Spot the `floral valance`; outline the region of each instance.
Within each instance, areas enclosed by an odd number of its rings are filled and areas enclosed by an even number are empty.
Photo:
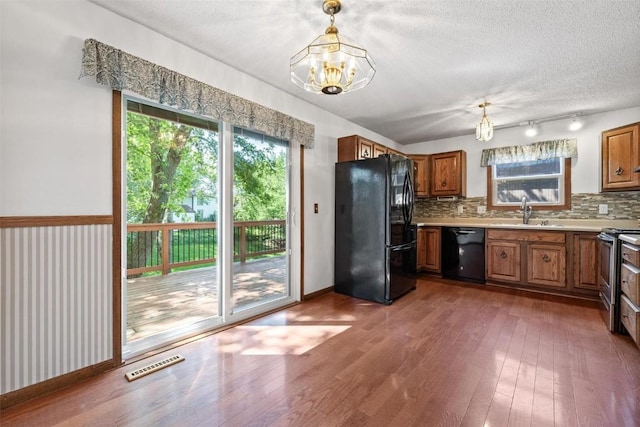
[[[313,148],[315,127],[308,123],[234,95],[153,63],[92,39],[87,39],[84,43],[81,76],[95,76],[98,83],[108,86],[115,90],[128,90],[144,97],[166,105],[229,122],[235,125],[259,131],[267,135],[303,145],[306,148]]]
[[[541,160],[553,158],[577,158],[577,139],[561,139],[557,140],[543,141],[527,145],[503,147],[482,150],[481,163],[482,167],[498,164],[515,163],[519,162]]]

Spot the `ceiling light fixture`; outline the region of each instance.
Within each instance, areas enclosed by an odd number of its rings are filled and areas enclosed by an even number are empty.
[[[330,16],[330,26],[326,28],[325,33],[317,38],[290,59],[290,65],[291,79],[293,83],[307,91],[319,94],[336,94],[345,93],[359,89],[367,85],[372,79],[376,71],[374,62],[366,50],[338,33],[338,29],[334,25],[335,16],[341,9],[341,3],[337,0],[323,0],[323,11]]]
[[[533,137],[537,135],[538,133],[538,128],[537,124],[529,120],[527,128],[525,131],[525,135],[528,137]]]
[[[570,124],[569,125],[569,130],[574,131],[580,130],[583,126],[583,122],[579,119],[579,116],[580,115],[576,114],[572,116],[572,120]]]
[[[483,109],[483,113],[482,118],[480,122],[476,127],[476,139],[481,142],[488,141],[493,137],[493,124],[486,115],[486,106],[492,105],[486,101],[478,106]]]

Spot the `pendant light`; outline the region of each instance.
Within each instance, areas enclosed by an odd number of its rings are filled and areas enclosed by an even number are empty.
[[[476,140],[483,142],[491,140],[493,133],[493,124],[488,118],[486,114],[486,106],[492,105],[486,101],[478,106],[483,109],[483,114],[480,122],[476,128]]]
[[[341,9],[341,4],[339,0],[323,0],[323,11],[330,16],[330,26],[326,28],[325,33],[317,38],[291,58],[290,65],[291,79],[293,83],[307,91],[318,94],[326,94],[333,95],[350,92],[366,86],[372,79],[375,74],[375,64],[367,51],[339,33],[334,24],[335,16]]]

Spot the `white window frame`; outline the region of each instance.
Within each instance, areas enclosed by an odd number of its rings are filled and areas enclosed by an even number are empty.
[[[509,177],[497,177],[497,165],[490,166],[488,172],[488,204],[491,209],[509,209],[520,208],[521,201],[507,202],[502,202],[498,200],[498,183],[502,181],[526,181],[544,178],[554,178],[558,180],[558,201],[554,203],[540,202],[528,199],[528,204],[548,209],[570,209],[571,194],[570,187],[570,159],[557,158],[560,168],[559,173],[553,174],[547,174],[525,175]],[[512,164],[517,164],[523,162],[513,162]]]

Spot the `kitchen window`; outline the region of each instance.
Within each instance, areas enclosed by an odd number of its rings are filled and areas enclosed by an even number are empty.
[[[571,160],[567,158],[553,157],[555,158],[490,165],[487,169],[488,194],[487,203],[489,209],[500,210],[519,208],[522,198],[526,197],[529,204],[551,210],[570,209],[571,203],[571,191],[570,187],[571,177]]]

